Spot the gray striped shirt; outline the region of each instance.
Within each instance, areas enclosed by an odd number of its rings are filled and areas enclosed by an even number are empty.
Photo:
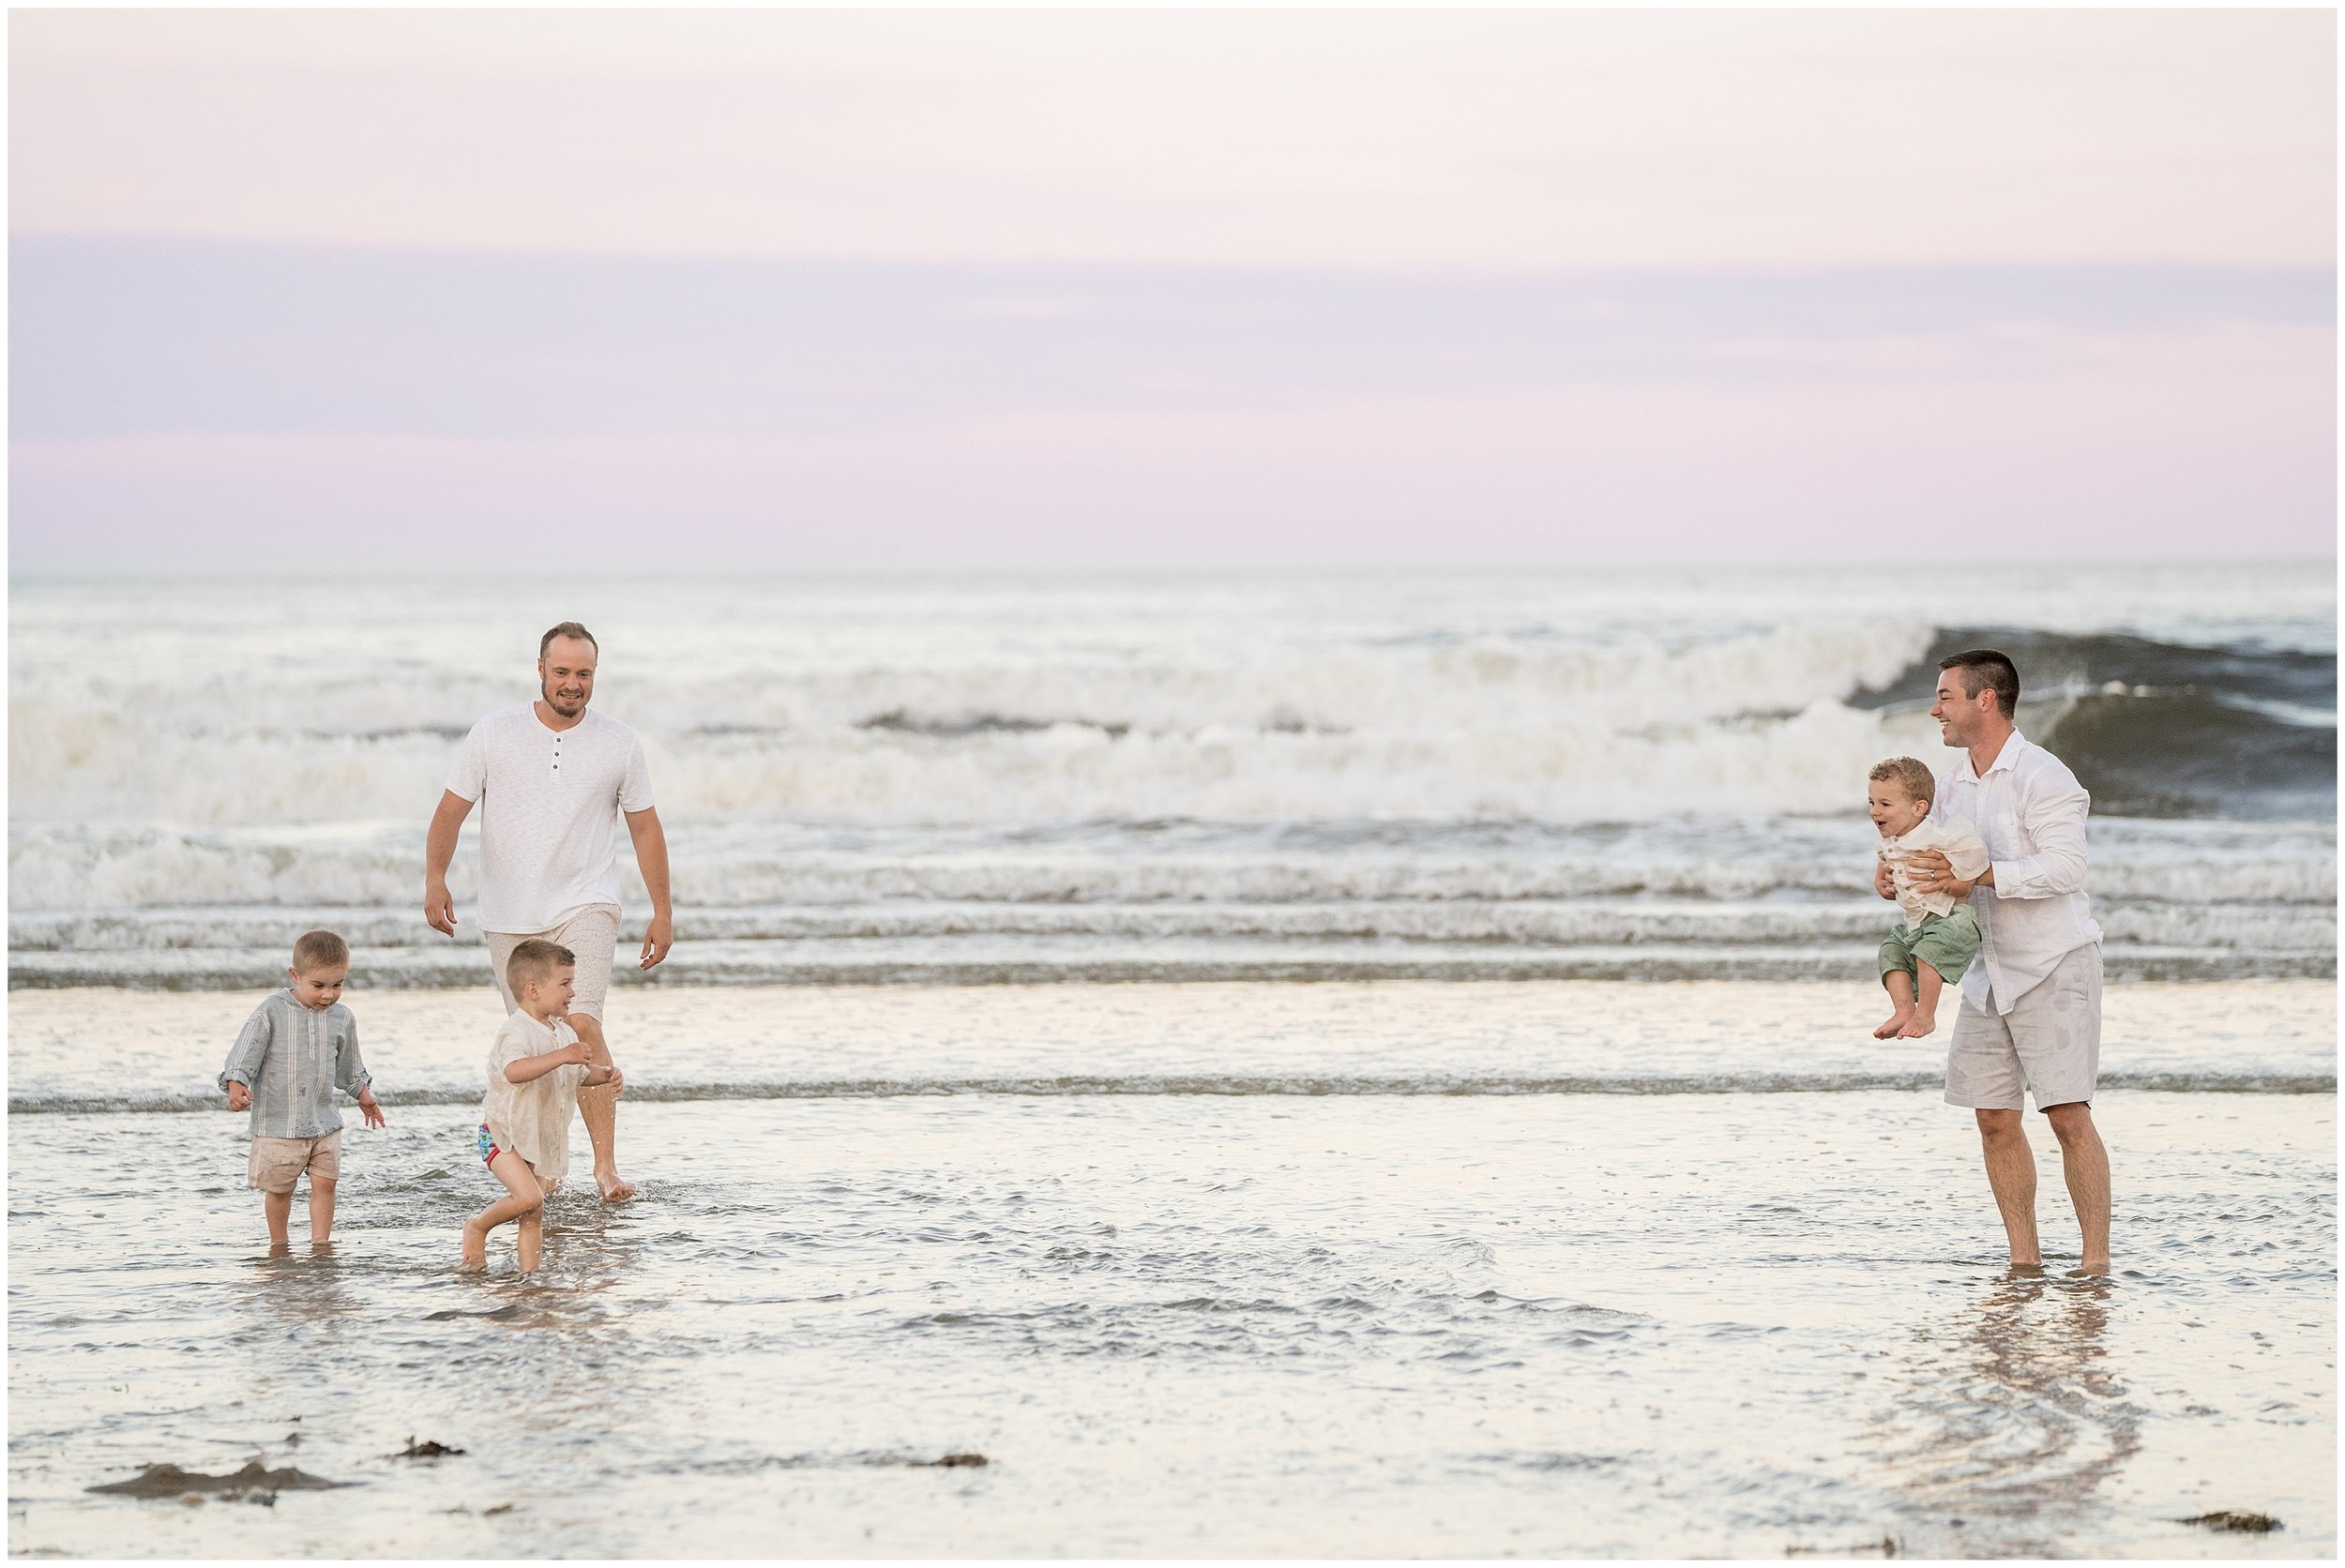
[[[231,1081],[243,1082],[252,1093],[250,1133],[253,1138],[320,1138],[341,1129],[335,1093],[339,1090],[355,1097],[371,1082],[359,1053],[354,1014],[340,1003],[319,1011],[296,1003],[289,987],[265,999],[244,1026],[217,1081],[223,1093]]]

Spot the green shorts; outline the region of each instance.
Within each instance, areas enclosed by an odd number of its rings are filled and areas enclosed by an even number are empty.
[[[1949,984],[1958,981],[1974,958],[1981,943],[1981,933],[1974,915],[1967,905],[1957,905],[1947,915],[1929,915],[1915,930],[1900,925],[1884,941],[1879,951],[1879,967],[1884,982],[1891,972],[1901,972],[1917,982],[1916,962],[1926,964]]]

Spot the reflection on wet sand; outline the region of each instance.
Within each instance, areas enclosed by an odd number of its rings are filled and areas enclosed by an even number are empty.
[[[343,1276],[349,1265],[339,1254],[334,1242],[270,1244],[264,1256],[254,1259],[243,1281],[247,1307],[243,1315],[249,1322],[272,1322],[295,1334],[310,1328],[331,1329],[337,1319],[360,1310]]]
[[[2086,1539],[2098,1488],[2140,1449],[2141,1411],[2123,1399],[2126,1390],[2108,1365],[2105,1341],[2116,1286],[2107,1276],[2049,1275],[2041,1268],[2012,1268],[1997,1276],[1983,1294],[1964,1306],[1943,1334],[1926,1330],[1896,1410],[1883,1422],[1888,1440],[1884,1450],[1918,1541],[1962,1539],[1962,1551],[2050,1555],[2060,1543]]]

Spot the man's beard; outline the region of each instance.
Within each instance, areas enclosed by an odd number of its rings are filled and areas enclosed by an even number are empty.
[[[570,717],[582,713],[588,700],[582,696],[576,700],[575,705],[566,706],[564,701],[556,695],[551,685],[541,686],[541,696],[548,705],[562,717]]]

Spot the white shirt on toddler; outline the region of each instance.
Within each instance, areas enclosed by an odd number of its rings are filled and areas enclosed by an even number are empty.
[[[578,1091],[589,1070],[582,1064],[564,1064],[528,1082],[517,1084],[506,1078],[505,1068],[513,1062],[560,1049],[577,1041],[578,1036],[563,1018],[544,1024],[517,1009],[501,1029],[490,1054],[490,1086],[483,1103],[482,1119],[497,1147],[518,1153],[540,1178],[556,1179],[566,1174],[568,1126],[576,1108]]]
[[[1890,867],[1895,896],[1909,930],[1917,930],[1928,916],[1949,914],[1958,900],[1944,891],[1925,895],[1914,888],[1910,862],[1916,851],[1939,851],[1946,856],[1957,879],[1973,880],[1984,872],[1990,861],[1988,851],[1980,837],[1962,822],[1947,822],[1929,816],[1903,836],[1883,839],[1878,856]]]

